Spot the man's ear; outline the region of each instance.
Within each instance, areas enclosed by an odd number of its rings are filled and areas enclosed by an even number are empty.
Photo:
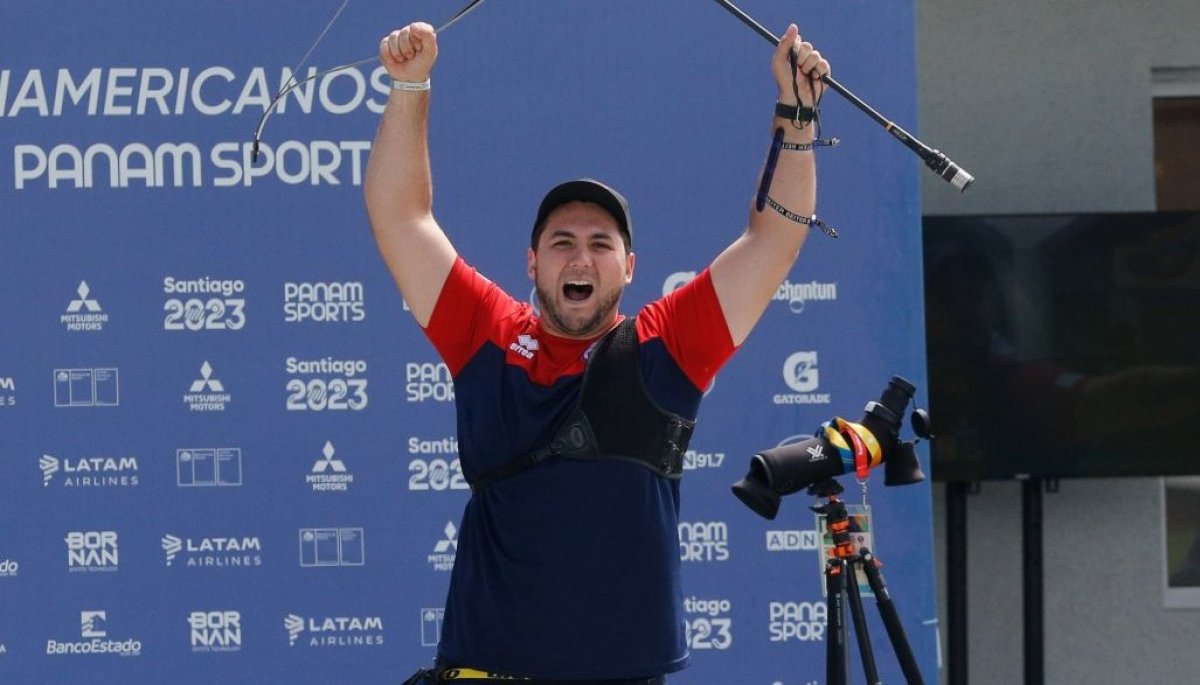
[[[532,247],[527,249],[527,274],[531,280],[536,281],[536,252]]]
[[[627,273],[625,279],[626,286],[633,281],[633,276],[636,259],[636,255],[632,252],[628,252],[626,259],[626,269]]]

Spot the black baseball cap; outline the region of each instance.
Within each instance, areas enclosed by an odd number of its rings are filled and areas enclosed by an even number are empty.
[[[632,246],[632,227],[627,200],[614,189],[594,179],[584,178],[562,183],[550,190],[540,204],[531,237],[531,247],[536,249],[538,240],[546,219],[551,212],[563,204],[575,201],[581,201],[595,203],[612,215],[625,238],[630,250]]]

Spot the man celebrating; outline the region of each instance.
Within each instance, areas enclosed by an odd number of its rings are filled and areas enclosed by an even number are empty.
[[[783,136],[768,211],[751,210],[748,228],[691,282],[625,318],[617,308],[634,272],[633,223],[622,194],[590,178],[566,182],[550,190],[537,209],[526,265],[536,287],[541,316],[477,273],[461,258],[433,216],[427,125],[431,71],[438,55],[437,38],[430,24],[415,23],[391,33],[380,42],[380,58],[394,82],[372,150],[365,182],[366,205],[379,250],[417,321],[447,364],[455,380],[460,459],[473,493],[464,511],[438,655],[439,679],[460,682],[520,679],[530,683],[657,685],[687,665],[678,538],[680,465],[704,389],[753,328],[799,254],[815,204],[812,109],[830,65],[790,25],[771,63],[780,94],[772,129]]]

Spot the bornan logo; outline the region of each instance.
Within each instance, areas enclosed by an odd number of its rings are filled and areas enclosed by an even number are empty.
[[[698,650],[708,649],[725,650],[730,648],[733,641],[731,611],[731,601],[727,599],[703,599],[692,596],[684,599],[684,611],[689,615],[685,620],[685,625],[689,649]]]
[[[215,611],[191,611],[187,618],[190,631],[191,650],[197,653],[222,652],[235,652],[241,650],[242,642],[241,613],[235,610],[219,610]]]
[[[80,612],[80,641],[61,642],[51,639],[47,640],[46,654],[51,656],[74,655],[84,654],[90,655],[141,656],[142,642],[134,637],[123,640],[109,638],[107,630],[104,625],[107,621],[107,613],[103,610],[85,610]]]
[[[183,538],[170,534],[165,534],[161,539],[161,546],[165,554],[167,567],[173,566],[180,555],[184,555],[181,566],[209,568],[234,568],[257,567],[262,565],[262,543],[258,536],[226,537]]]
[[[457,549],[457,537],[458,531],[453,522],[448,522],[443,530],[444,537],[435,544],[433,553],[428,556],[428,562],[435,571],[451,571],[455,561]]]
[[[226,447],[228,448],[196,448],[180,449],[176,450],[177,482],[178,487],[221,487],[242,485],[242,456],[240,448]]]
[[[86,281],[81,281],[76,291],[78,296],[68,304],[66,311],[61,317],[61,322],[68,332],[93,332],[102,330],[108,319],[108,315],[103,312],[98,300],[92,297],[90,288]]]
[[[300,323],[308,321],[324,323],[357,322],[365,320],[364,288],[362,282],[285,282],[284,287],[284,321],[290,323]]]
[[[817,351],[800,351],[792,354],[785,360],[782,372],[785,383],[795,393],[774,395],[773,400],[776,405],[805,404],[830,404],[830,395],[826,393],[815,393],[819,386],[818,355]]]
[[[532,360],[539,347],[539,342],[528,334],[520,334],[515,342],[510,344],[509,350],[528,360]]]
[[[384,644],[384,625],[381,617],[375,616],[306,618],[295,614],[288,614],[284,619],[283,626],[287,633],[290,648],[302,640],[309,647],[340,647],[379,646]]]
[[[85,457],[76,459],[66,458],[61,459],[49,454],[39,456],[38,465],[41,471],[44,487],[49,487],[55,482],[57,474],[61,473],[62,477],[58,481],[60,488],[114,488],[135,487],[139,485],[139,468],[137,458],[132,456],[120,457]]]
[[[322,457],[316,460],[306,478],[313,491],[332,492],[346,492],[354,479],[353,474],[348,473],[347,468],[342,460],[335,458],[335,449],[331,442],[327,440],[322,451]]]
[[[726,523],[718,521],[708,522],[680,522],[678,526],[680,545],[681,560],[685,562],[715,562],[726,561],[731,557],[728,545],[728,529]]]
[[[827,604],[822,601],[811,602],[773,601],[769,603],[769,629],[771,642],[785,642],[793,640],[804,642],[825,640],[827,617]]]
[[[188,393],[183,395],[183,403],[192,411],[200,412],[223,411],[232,400],[231,395],[225,391],[225,385],[214,376],[214,369],[207,360],[202,363],[199,371],[200,377],[191,382]]]
[[[116,531],[73,531],[68,533],[64,539],[68,554],[68,570],[72,572],[116,572],[119,565],[118,536]]]

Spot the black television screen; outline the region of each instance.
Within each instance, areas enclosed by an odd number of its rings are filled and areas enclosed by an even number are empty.
[[[1056,478],[1200,474],[1200,272],[1200,213],[1114,213],[1086,214],[925,217],[923,241],[930,408],[937,437],[932,443],[932,473],[937,480],[973,480],[1024,477]]]

